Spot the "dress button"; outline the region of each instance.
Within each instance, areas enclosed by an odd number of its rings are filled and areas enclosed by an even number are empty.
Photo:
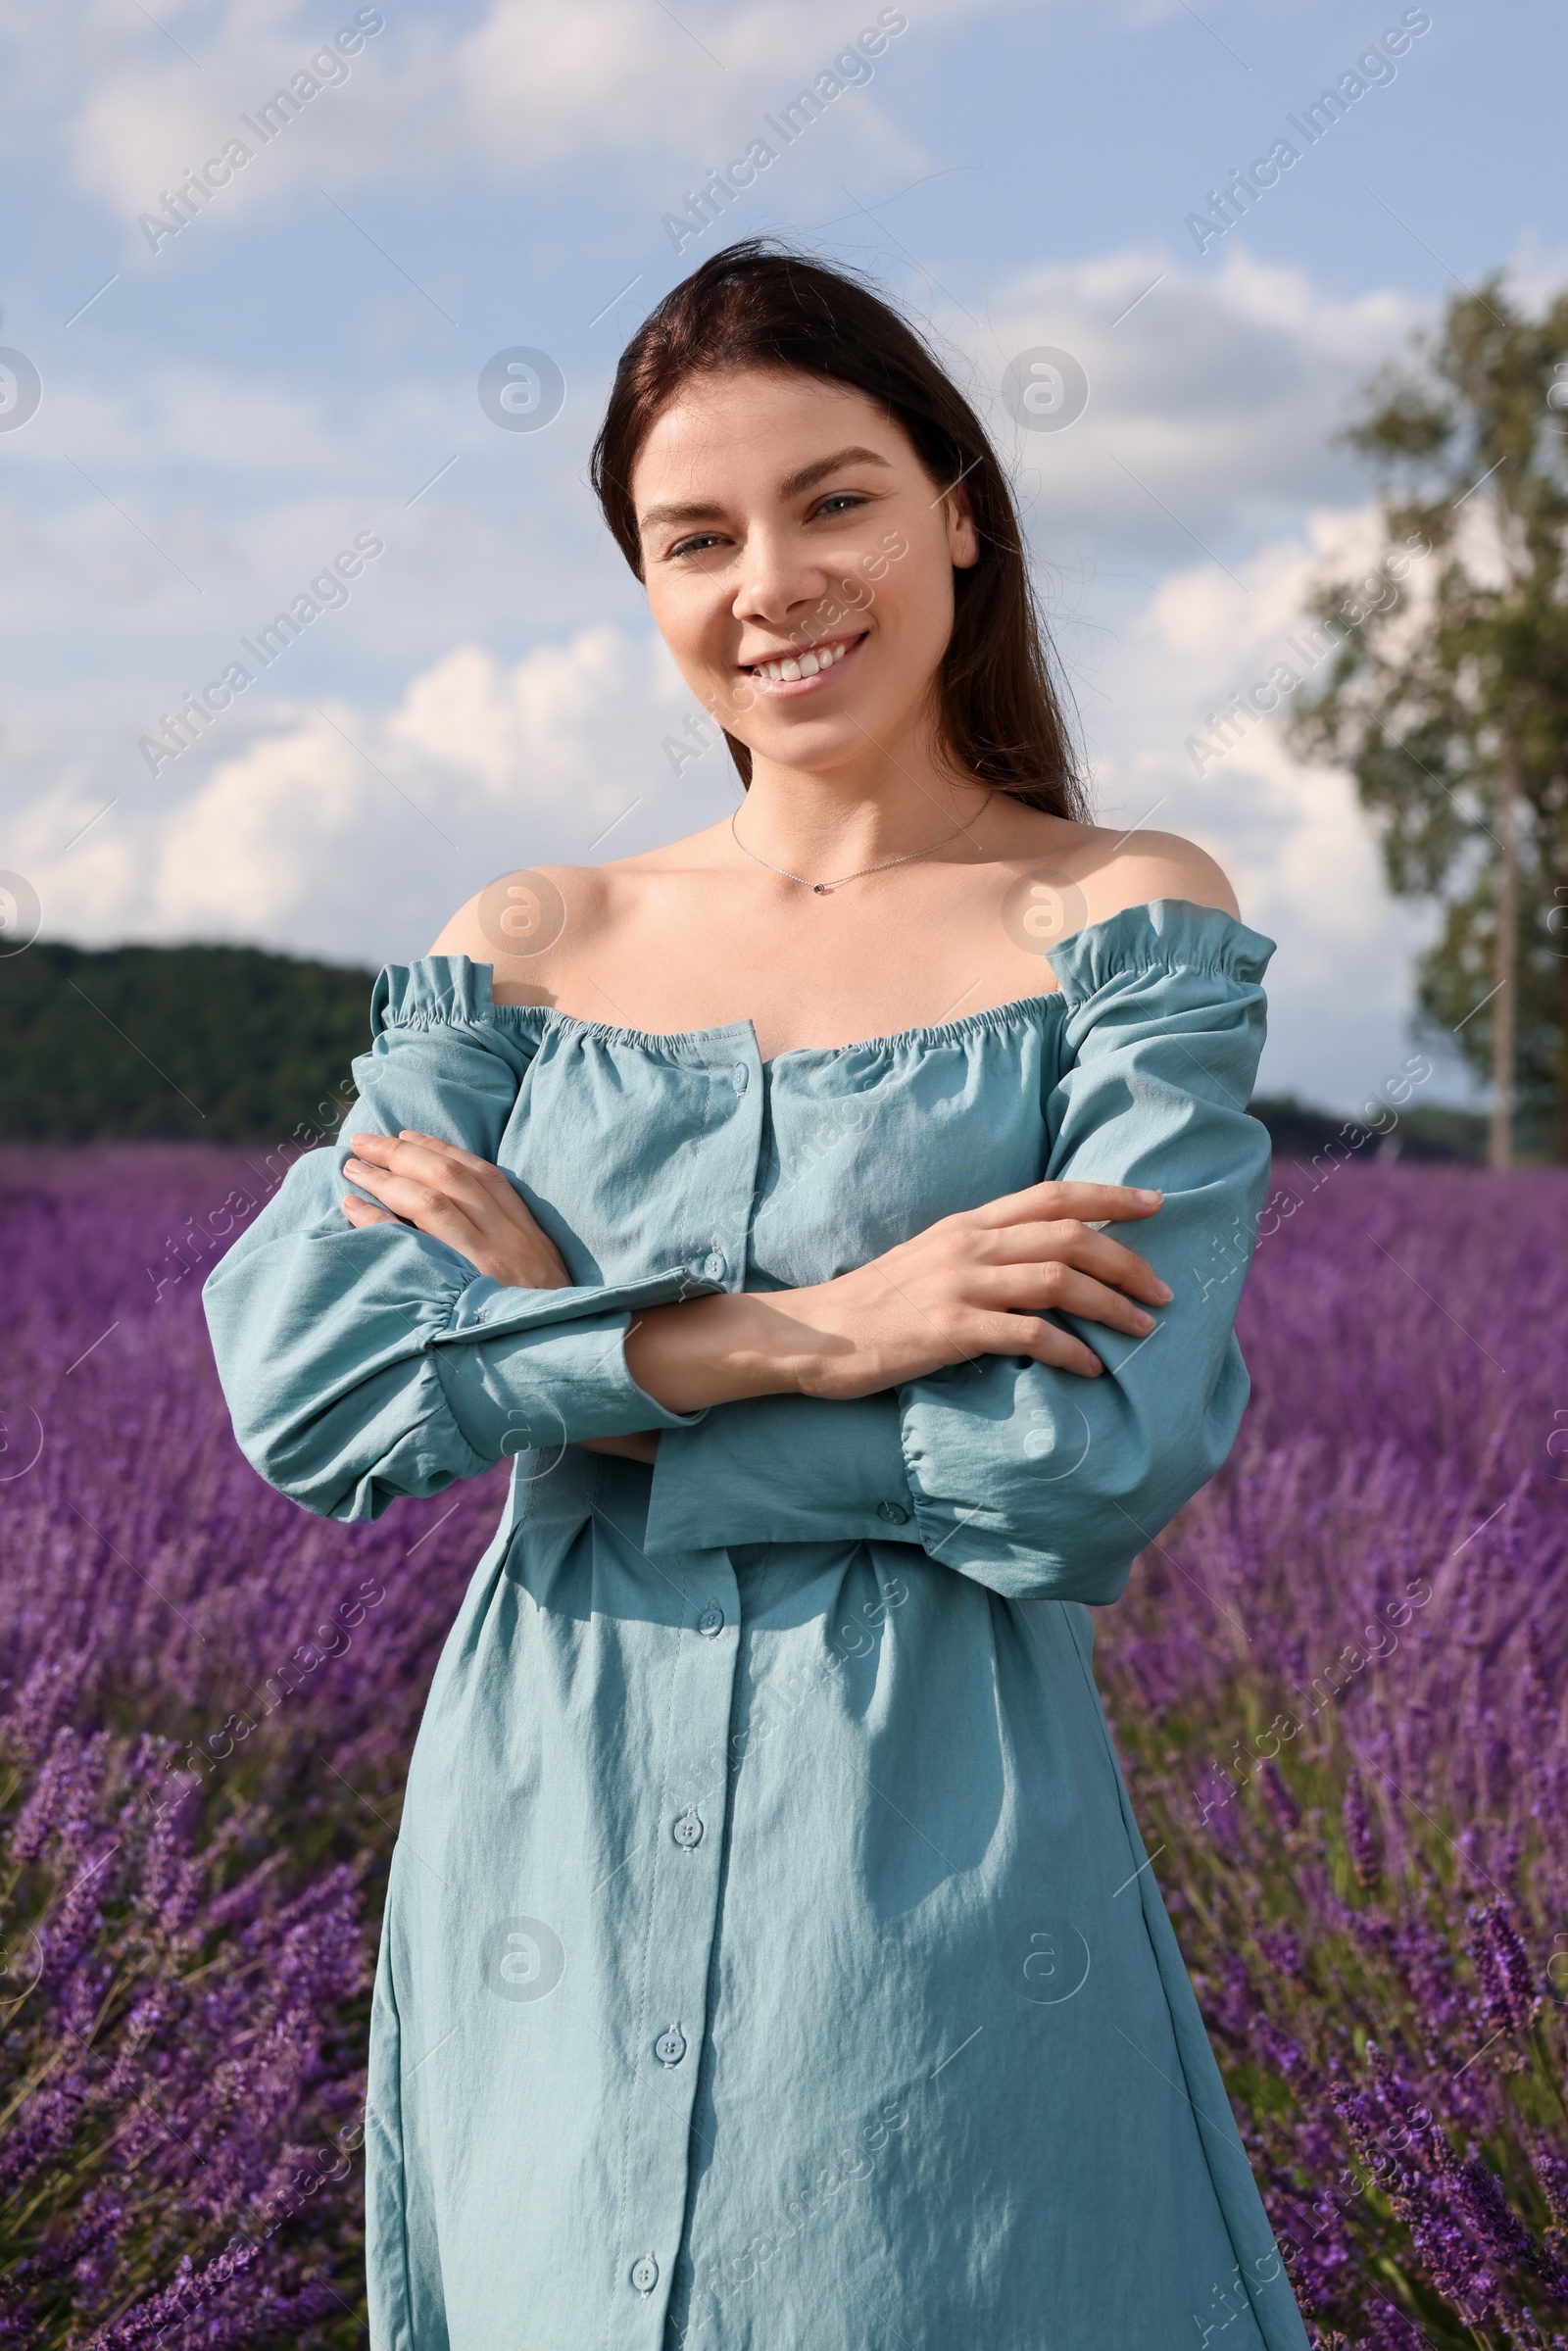
[[[702,1269],[705,1278],[714,1282],[720,1282],[725,1278],[727,1271],[727,1259],[721,1251],[713,1249],[704,1261]]]
[[[689,1850],[699,1843],[703,1835],[703,1824],[695,1809],[689,1807],[673,1821],[672,1835],[678,1844]]]
[[[678,2024],[674,2024],[655,2041],[655,2052],[662,2063],[667,2067],[677,2066],[686,2054],[687,2042]]]
[[[640,2294],[648,2295],[657,2284],[660,2273],[657,2261],[652,2254],[644,2254],[633,2264],[630,2274],[631,2282]]]
[[[889,1524],[904,1524],[907,1522],[909,1515],[908,1511],[895,1502],[884,1500],[877,1505],[877,1513],[880,1518]]]
[[[749,1081],[749,1070],[745,1061],[735,1063],[732,1072],[732,1083],[738,1097],[746,1092]]]
[[[698,1628],[701,1634],[709,1638],[715,1637],[723,1627],[725,1619],[723,1610],[715,1603],[710,1603],[703,1610],[698,1619]]]

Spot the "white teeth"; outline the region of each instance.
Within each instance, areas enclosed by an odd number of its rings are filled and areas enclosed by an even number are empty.
[[[753,665],[753,673],[776,683],[796,680],[814,675],[828,668],[846,656],[850,646],[841,642],[809,651],[798,658],[785,658]]]

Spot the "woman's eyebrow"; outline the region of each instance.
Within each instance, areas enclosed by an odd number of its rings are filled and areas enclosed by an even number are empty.
[[[892,470],[889,461],[871,449],[853,444],[801,469],[779,483],[777,495],[783,503],[796,498],[844,465],[852,464],[868,464]],[[637,518],[640,532],[658,524],[683,524],[723,519],[724,509],[711,501],[655,505]]]
[[[868,464],[892,469],[887,460],[874,451],[859,445],[852,445],[812,464],[787,478],[779,485],[778,496],[786,501],[802,494],[844,465],[851,464]]]
[[[645,530],[655,524],[720,520],[723,516],[723,509],[713,503],[683,503],[653,506],[638,518],[638,530]]]

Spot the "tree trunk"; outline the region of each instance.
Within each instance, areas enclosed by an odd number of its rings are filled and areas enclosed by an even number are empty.
[[[1493,1093],[1489,1144],[1489,1165],[1504,1171],[1512,1165],[1512,1110],[1514,1091],[1518,947],[1518,797],[1521,759],[1519,738],[1510,731],[1503,738],[1499,767],[1499,851],[1492,1033],[1493,1054]]]

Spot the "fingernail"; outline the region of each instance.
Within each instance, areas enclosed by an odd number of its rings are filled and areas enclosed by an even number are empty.
[[[1163,1195],[1160,1191],[1144,1188],[1137,1188],[1136,1197],[1143,1201],[1157,1205],[1162,1200]]]
[[[1173,1290],[1161,1280],[1156,1279],[1155,1288],[1160,1302],[1169,1302],[1174,1295]]]
[[[1134,1327],[1146,1334],[1152,1331],[1155,1326],[1153,1317],[1145,1311],[1140,1311]]]

